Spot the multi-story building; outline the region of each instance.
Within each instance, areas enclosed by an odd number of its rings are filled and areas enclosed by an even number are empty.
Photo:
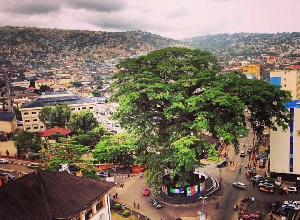
[[[279,70],[271,71],[270,74],[270,83],[276,85],[281,86],[281,89],[284,90],[290,91],[292,96],[292,99],[300,99],[300,70],[292,69],[287,69],[285,70]]]
[[[56,81],[58,80],[54,79],[37,79],[39,80],[35,80],[35,87],[36,89],[40,89],[41,86],[44,85],[51,87],[52,85],[56,84]]]
[[[25,80],[23,81],[15,81],[11,83],[12,87],[23,87],[28,88],[30,85],[30,81],[29,80]]]
[[[54,106],[58,104],[65,103],[69,106],[72,112],[77,112],[85,110],[89,110],[94,113],[96,106],[96,102],[90,98],[85,98],[75,95],[68,91],[57,91],[55,92],[48,92],[29,102],[23,103],[20,109],[24,125],[24,129],[31,132],[35,132],[42,131],[46,129],[45,125],[40,121],[38,116],[41,109],[46,106]]]
[[[250,65],[246,65],[242,66],[242,73],[245,74],[253,74],[254,76],[254,78],[259,79],[260,77],[260,67],[259,65],[249,64]]]
[[[297,176],[300,176],[300,123],[300,100],[295,100],[287,104],[287,108],[289,109],[292,114],[292,119],[289,126],[288,130],[284,131],[280,128],[276,131],[270,131],[270,173],[272,177],[282,176],[285,180],[295,181]]]

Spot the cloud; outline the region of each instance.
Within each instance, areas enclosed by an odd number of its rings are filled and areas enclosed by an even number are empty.
[[[123,0],[119,1],[121,0],[68,0],[63,2],[69,7],[75,9],[83,9],[95,11],[104,12],[114,12],[119,11],[125,9],[127,5],[127,1]]]
[[[11,0],[2,0],[0,6],[0,11],[3,13],[17,14],[24,15],[33,15],[38,14],[38,15],[51,13],[52,12],[59,11],[61,7],[61,5],[60,1],[54,0],[23,0],[19,1]]]

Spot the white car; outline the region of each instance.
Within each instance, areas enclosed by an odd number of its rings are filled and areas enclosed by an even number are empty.
[[[286,205],[291,204],[300,206],[300,201],[295,201],[291,200],[289,201],[285,201],[282,203]]]
[[[277,179],[275,181],[275,185],[280,186],[282,183],[282,177],[277,177]]]
[[[1,164],[8,164],[9,161],[7,159],[3,158],[1,158],[0,161]]]
[[[239,182],[234,182],[233,185],[234,186],[241,189],[246,189],[246,184]]]
[[[285,190],[286,192],[286,190],[290,193],[297,193],[297,187],[286,187],[282,189]]]
[[[240,157],[245,157],[245,151],[241,151],[240,153]]]

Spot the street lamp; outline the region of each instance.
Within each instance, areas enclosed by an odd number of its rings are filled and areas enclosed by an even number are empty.
[[[202,215],[204,215],[204,204],[206,198],[207,200],[207,197],[204,197],[200,196],[199,199],[202,199]],[[200,218],[201,220],[201,215]]]

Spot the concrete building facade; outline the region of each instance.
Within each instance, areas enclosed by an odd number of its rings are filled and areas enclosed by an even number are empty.
[[[284,131],[280,128],[276,131],[270,131],[270,173],[272,177],[281,176],[286,180],[295,181],[297,176],[300,176],[300,100],[295,100],[287,104],[287,108],[291,111],[293,120],[290,123],[288,130]]]
[[[29,102],[23,103],[20,109],[24,126],[24,130],[31,132],[36,132],[46,130],[45,125],[40,121],[38,116],[41,109],[46,106],[54,106],[61,103],[67,103],[71,110],[71,112],[78,112],[86,110],[89,110],[94,113],[96,106],[96,102],[89,98],[84,98],[74,94],[68,91],[58,91],[54,92],[48,92]]]
[[[292,98],[293,100],[298,99],[300,99],[300,69],[289,69],[285,70],[279,70],[271,71],[270,74],[270,80],[271,84],[278,85],[279,87],[280,85],[282,90],[286,90],[291,92]]]

